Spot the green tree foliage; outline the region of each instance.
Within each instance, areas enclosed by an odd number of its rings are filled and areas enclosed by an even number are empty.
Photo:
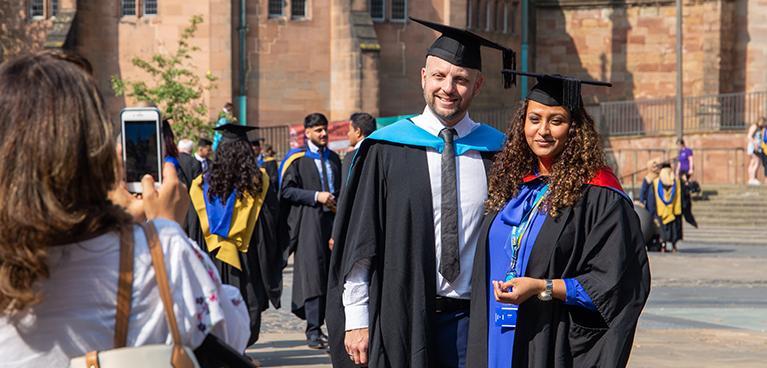
[[[131,61],[133,65],[145,71],[152,77],[154,86],[150,88],[146,81],[133,81],[122,79],[115,75],[111,76],[111,83],[116,96],[125,95],[134,98],[138,101],[143,100],[151,101],[162,111],[163,117],[172,117],[171,126],[177,139],[188,138],[195,141],[203,135],[212,136],[212,129],[214,124],[207,121],[208,108],[202,100],[202,94],[217,87],[214,82],[218,79],[208,71],[203,82],[200,77],[194,74],[193,69],[191,52],[198,51],[198,47],[190,46],[188,41],[193,38],[199,24],[203,22],[202,16],[196,15],[190,19],[190,26],[186,28],[177,43],[178,47],[175,53],[169,56],[155,54],[149,62],[135,56]]]

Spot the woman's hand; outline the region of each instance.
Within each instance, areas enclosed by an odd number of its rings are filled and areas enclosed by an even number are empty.
[[[122,154],[122,147],[119,143],[116,148],[118,159],[117,177],[118,181],[115,187],[108,195],[109,199],[115,204],[123,208],[133,219],[135,223],[143,223],[146,219],[143,203],[141,199],[139,199],[130,193],[127,189],[127,185],[124,179],[124,170]]]
[[[188,208],[190,204],[190,198],[186,186],[179,181],[175,167],[172,163],[166,161],[163,165],[163,182],[158,191],[155,190],[154,183],[154,179],[149,175],[145,175],[142,179],[143,199],[144,211],[148,220],[159,218],[163,218],[172,220],[182,224],[186,216]]]
[[[497,281],[493,281],[494,291],[496,301],[503,303],[518,305],[524,302],[532,296],[540,293],[545,290],[545,281],[540,279],[535,279],[527,277],[517,277],[505,282]]]

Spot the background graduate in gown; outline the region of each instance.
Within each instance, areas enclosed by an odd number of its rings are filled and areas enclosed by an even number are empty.
[[[650,274],[639,219],[611,170],[604,165],[604,154],[592,119],[582,107],[579,79],[534,74],[539,80],[513,117],[504,149],[495,157],[489,183],[488,210],[477,247],[472,281],[471,314],[467,367],[625,367],[629,357],[638,318],[649,294]]]
[[[276,240],[276,232],[278,208],[277,196],[265,171],[257,166],[246,132],[254,128],[232,124],[226,124],[214,129],[221,132],[222,137],[215,158],[208,171],[194,179],[189,193],[199,218],[200,231],[204,237],[206,249],[217,267],[223,282],[239,288],[250,313],[251,320],[249,346],[258,340],[262,311],[266,309],[270,301],[275,308],[280,308],[280,298],[282,290],[282,252]]]

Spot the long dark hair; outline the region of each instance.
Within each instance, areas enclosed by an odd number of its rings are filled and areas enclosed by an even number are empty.
[[[162,120],[162,130],[163,142],[165,149],[165,157],[169,157],[178,158],[178,149],[175,140],[174,134],[168,121],[168,119]]]
[[[262,190],[262,174],[255,160],[250,143],[243,141],[235,142],[221,142],[216,150],[216,154],[208,170],[209,174],[203,177],[209,184],[208,201],[213,202],[217,196],[220,203],[225,203],[227,198],[236,190],[236,200],[242,200],[245,192],[255,198]]]
[[[583,185],[594,177],[605,165],[605,158],[599,135],[596,130],[593,118],[583,108],[572,115],[572,122],[565,148],[554,161],[551,174],[548,178],[549,190],[541,206],[541,212],[545,211],[554,217],[560,208],[574,205],[582,195]],[[526,98],[518,104],[518,108],[511,121],[507,134],[507,141],[503,149],[496,155],[491,169],[486,207],[490,211],[498,211],[512,198],[516,196],[524,177],[538,171],[538,159],[527,143],[524,131],[528,102]]]
[[[128,233],[132,219],[108,199],[108,192],[116,186],[118,165],[112,124],[101,95],[94,80],[83,66],[89,64],[84,59],[52,52],[45,52],[34,55],[27,55],[8,61],[0,70],[0,151],[0,216],[0,315],[21,311],[41,300],[35,286],[41,280],[51,276],[46,263],[49,247],[55,244],[64,244],[95,236],[107,231],[120,229],[122,233]]]

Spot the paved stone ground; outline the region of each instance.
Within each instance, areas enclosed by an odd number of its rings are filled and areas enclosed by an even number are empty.
[[[640,319],[629,364],[631,368],[656,367],[684,368],[689,367],[767,367],[767,240],[765,245],[739,245],[682,241],[679,245],[679,253],[650,253],[650,263],[653,280],[650,298]],[[323,351],[308,349],[305,344],[304,322],[290,313],[290,297],[292,282],[292,263],[284,272],[283,308],[279,310],[270,309],[263,314],[262,331],[258,342],[246,351],[249,355],[259,360],[264,367],[290,367],[300,368],[331,367],[329,356]]]

